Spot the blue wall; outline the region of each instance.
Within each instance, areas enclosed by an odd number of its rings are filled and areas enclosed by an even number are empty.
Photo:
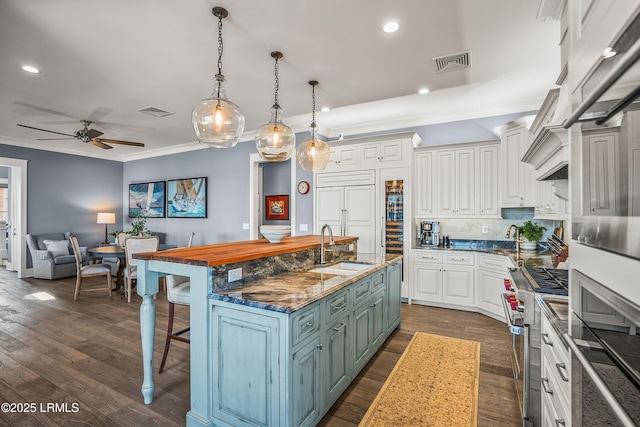
[[[116,212],[116,224],[122,221],[123,164],[118,162],[5,145],[0,145],[0,157],[4,157],[28,160],[27,167],[27,225],[26,232],[32,234],[70,231],[77,235],[81,246],[92,246],[104,240],[104,226],[96,222],[98,212]],[[28,267],[32,266],[29,258]]]

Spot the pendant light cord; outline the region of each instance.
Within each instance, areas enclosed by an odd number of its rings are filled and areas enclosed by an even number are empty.
[[[217,61],[218,69],[218,74],[222,75],[222,59],[223,49],[222,28],[222,19],[223,18],[219,17],[218,30],[218,63]]]
[[[276,56],[275,59],[275,95],[274,106],[279,106],[278,103],[279,80],[279,75],[278,73],[279,69],[278,56]]]
[[[315,132],[316,128],[315,115],[316,104],[315,95],[315,87],[318,83],[316,81],[314,85],[311,81],[310,83],[312,87],[312,121],[311,125],[312,133],[312,146],[315,146]]]

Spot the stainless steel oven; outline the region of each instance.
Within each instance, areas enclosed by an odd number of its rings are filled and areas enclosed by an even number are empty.
[[[640,325],[640,307],[577,270],[573,270],[571,286],[571,315],[569,321],[570,334],[564,334],[572,353],[572,425],[577,426],[640,426],[640,336],[638,332]]]
[[[581,192],[582,205],[572,204],[572,220],[571,231],[572,239],[580,243],[640,260],[640,135],[636,124],[640,115],[640,25],[640,14],[629,17],[627,28],[608,44],[616,54],[610,57],[603,56],[581,87],[581,103],[572,109],[572,114],[562,125],[567,129],[575,123],[582,123],[572,135],[571,150],[572,160],[580,164],[572,164],[572,187]],[[573,191],[574,198],[578,191]]]

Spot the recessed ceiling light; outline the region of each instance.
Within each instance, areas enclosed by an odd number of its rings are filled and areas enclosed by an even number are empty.
[[[391,33],[396,32],[399,28],[399,24],[396,22],[392,22],[394,21],[384,24],[383,29],[383,31],[387,33]]]
[[[20,68],[25,71],[34,74],[39,74],[42,72],[37,68],[29,65],[25,65]]]
[[[328,107],[322,107],[321,110],[323,112],[329,112],[330,110],[330,108]]]
[[[606,47],[608,48],[605,48],[602,54],[602,57],[605,58],[610,58],[616,55],[617,52],[612,49],[611,47]]]
[[[429,89],[427,88],[421,88],[420,90],[419,88],[418,94],[423,95],[429,93]]]

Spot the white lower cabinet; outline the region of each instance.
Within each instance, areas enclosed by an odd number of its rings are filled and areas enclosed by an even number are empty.
[[[410,283],[411,295],[410,302],[420,303],[470,311],[477,311],[501,321],[505,321],[501,294],[505,292],[504,279],[509,277],[508,268],[516,267],[510,257],[492,254],[426,249],[414,249],[411,254],[410,261]]]
[[[291,314],[284,313],[220,301],[212,300],[211,341],[213,348],[210,361],[212,376],[211,412],[214,425],[311,426],[316,425],[400,322],[400,297],[402,262],[397,261]]]
[[[505,320],[501,294],[505,292],[504,279],[509,278],[508,268],[514,267],[513,262],[506,256],[483,254],[478,254],[478,261],[477,279],[478,295],[478,307],[481,312],[504,322]]]
[[[412,256],[413,269],[412,274],[412,299],[429,303],[440,303],[444,306],[449,305],[475,305],[475,267],[475,255],[470,253],[450,252],[440,252],[429,250],[414,250]]]
[[[542,425],[559,426],[570,426],[571,393],[569,356],[569,351],[545,315],[541,315],[541,366],[542,420],[547,421]]]

